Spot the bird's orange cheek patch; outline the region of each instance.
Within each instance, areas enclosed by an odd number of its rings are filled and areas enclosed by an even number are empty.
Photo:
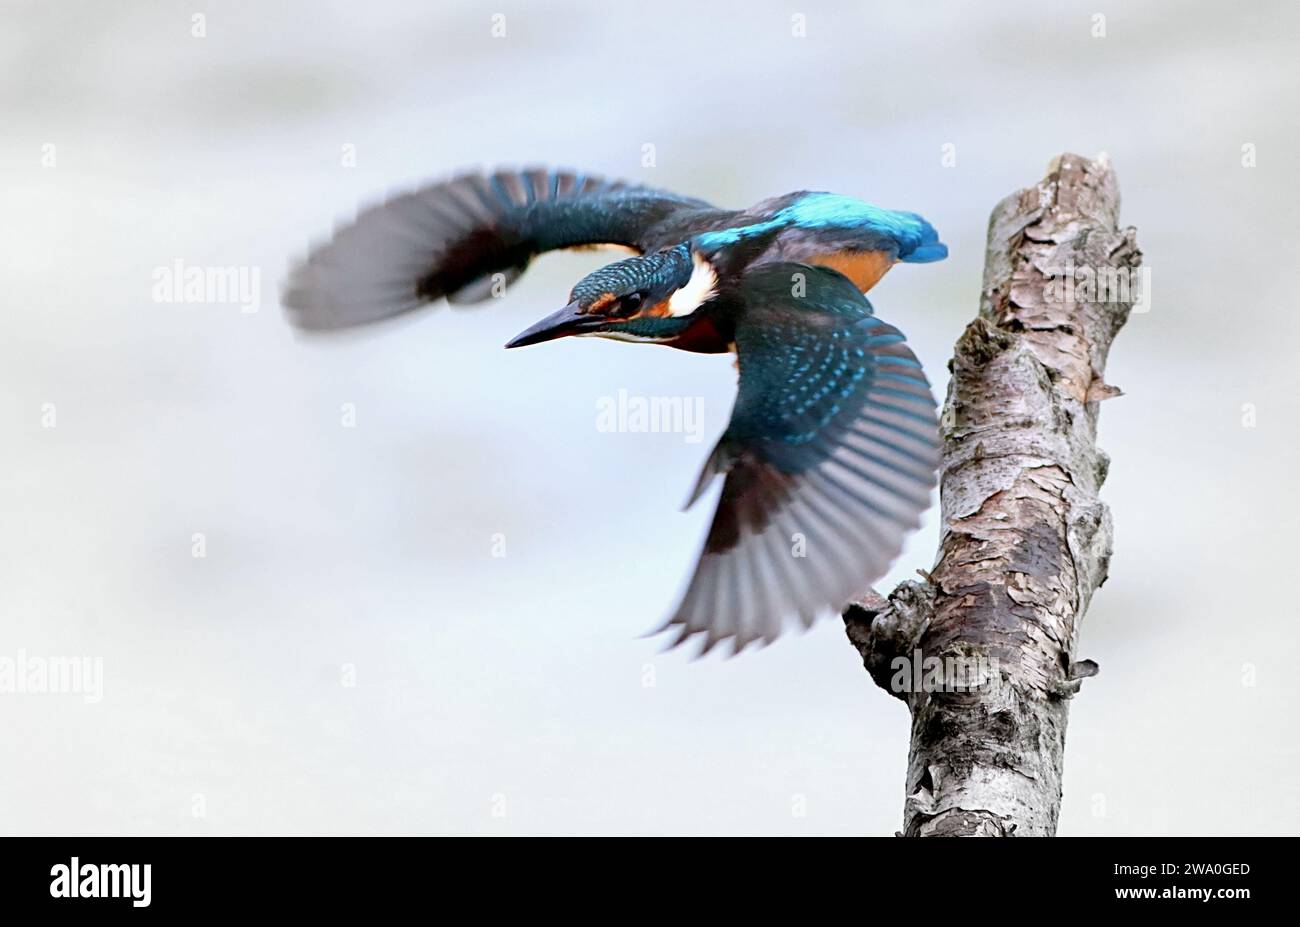
[[[595,314],[600,313],[614,302],[616,298],[614,293],[605,293],[598,297],[588,308],[588,313]]]
[[[671,312],[668,299],[646,308],[633,317],[645,317],[662,318],[670,316]]]

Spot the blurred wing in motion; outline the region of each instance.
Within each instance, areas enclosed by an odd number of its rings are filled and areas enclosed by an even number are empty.
[[[702,553],[678,610],[660,630],[679,630],[672,647],[695,635],[704,635],[702,653],[731,638],[736,653],[755,640],[774,641],[787,621],[797,617],[808,627],[819,614],[835,611],[882,576],[899,553],[906,533],[917,527],[936,481],[939,442],[934,400],[922,369],[898,330],[874,317],[869,303],[852,282],[836,271],[802,264],[766,264],[747,273],[735,336],[740,374],[738,395],[729,425],[710,458],[694,495],[697,499],[714,474],[726,473],[722,494]]]
[[[496,284],[506,285],[520,276],[533,257],[546,251],[583,246],[616,245],[643,252],[677,242],[679,229],[689,229],[694,219],[718,215],[707,203],[644,187],[573,172],[540,169],[464,175],[392,197],[361,212],[353,222],[337,230],[331,241],[315,248],[290,274],[281,299],[295,325],[306,330],[331,330],[363,324],[404,313],[445,296],[451,303],[473,303],[489,298]]]

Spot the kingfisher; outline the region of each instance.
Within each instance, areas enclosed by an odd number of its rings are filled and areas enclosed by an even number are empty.
[[[896,262],[928,263],[948,256],[932,224],[915,213],[883,209],[841,194],[801,191],[761,201],[748,209],[730,210],[658,189],[574,171],[538,168],[466,173],[394,195],[364,210],[293,268],[283,288],[282,302],[293,325],[312,332],[347,329],[414,311],[436,301],[471,305],[501,294],[539,254],[562,249],[618,248],[631,255],[596,270],[574,285],[565,306],[514,337],[507,349],[578,335],[659,344],[691,352],[735,355],[739,387],[729,423],[707,459],[686,506],[696,502],[718,475],[725,479],[699,558],[676,608],[656,632],[674,633],[670,648],[695,637],[702,654],[727,641],[736,654],[752,643],[771,644],[784,628],[834,613],[884,575],[929,504],[939,462],[936,405],[924,372],[899,330],[877,318],[865,294]]]

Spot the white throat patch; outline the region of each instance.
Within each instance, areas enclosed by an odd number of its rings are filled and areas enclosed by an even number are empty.
[[[687,283],[671,295],[668,305],[668,314],[672,317],[683,317],[691,314],[716,293],[717,275],[711,264],[698,253],[693,253],[693,272]]]

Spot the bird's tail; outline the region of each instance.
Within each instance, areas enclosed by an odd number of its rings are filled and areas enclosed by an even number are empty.
[[[928,263],[945,259],[948,255],[948,248],[944,243],[940,242],[938,232],[926,219],[916,213],[901,213],[913,225],[917,238],[917,244],[909,250],[900,253],[899,257],[901,261],[912,263]]]

